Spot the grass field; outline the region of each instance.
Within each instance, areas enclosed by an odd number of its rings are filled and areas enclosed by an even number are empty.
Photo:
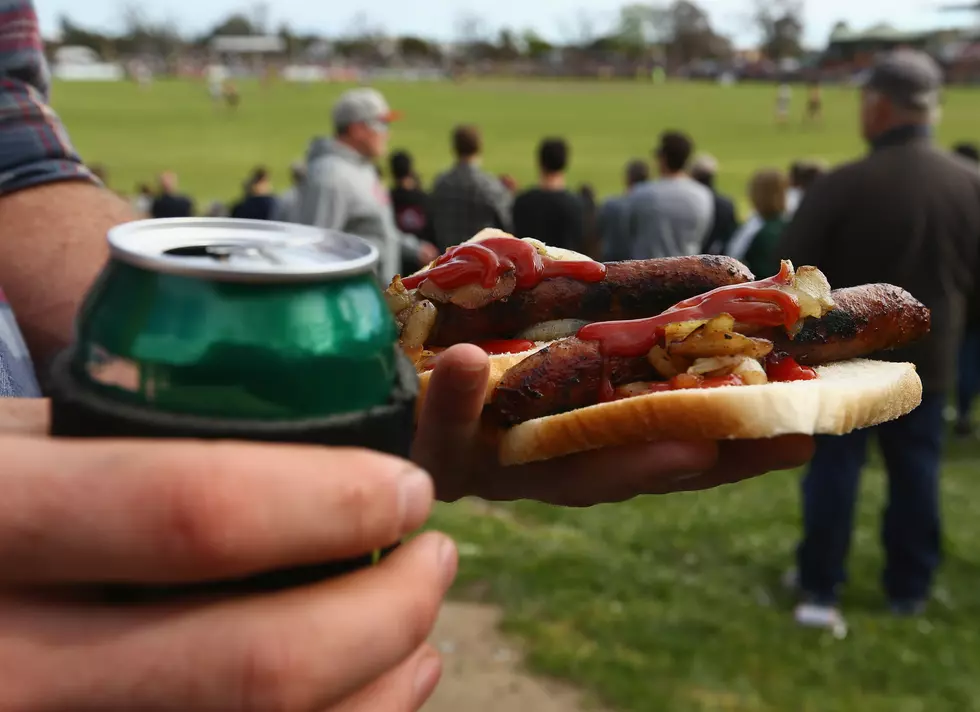
[[[424,180],[429,181],[450,162],[448,134],[455,123],[474,122],[484,128],[486,152],[485,165],[490,171],[511,173],[523,184],[535,180],[534,149],[542,135],[563,135],[573,144],[571,182],[591,182],[603,196],[620,191],[622,167],[630,157],[648,157],[660,130],[680,127],[691,133],[700,148],[712,152],[722,161],[721,188],[741,199],[748,176],[761,165],[785,166],[794,158],[819,157],[835,163],[856,156],[863,149],[857,133],[857,97],[851,88],[829,88],[825,91],[826,117],[823,127],[806,129],[797,124],[778,131],[773,125],[774,86],[722,87],[713,85],[555,82],[501,83],[477,82],[460,85],[445,83],[383,85],[391,104],[406,113],[393,132],[392,147],[412,150]],[[303,154],[311,136],[330,132],[330,103],[345,87],[246,84],[242,87],[243,103],[235,116],[213,106],[202,83],[160,82],[144,93],[131,84],[62,83],[55,87],[53,104],[61,112],[84,159],[108,165],[113,186],[124,193],[168,167],[179,172],[184,187],[201,202],[236,197],[246,173],[259,162],[272,168],[280,186],[285,185],[287,163]],[[948,96],[940,139],[947,143],[969,137],[980,138],[980,93],[953,91]],[[801,115],[804,89],[796,90],[794,111]]]
[[[575,512],[531,503],[489,507],[472,502],[440,507],[432,525],[455,535],[463,553],[458,593],[503,603],[506,629],[528,641],[533,669],[575,681],[613,709],[635,712],[964,712],[980,709],[980,489],[977,447],[957,444],[950,451],[943,474],[945,561],[932,608],[924,619],[896,619],[888,614],[877,582],[882,563],[877,533],[884,478],[879,464],[866,471],[850,567],[851,580],[842,603],[851,629],[843,641],[827,633],[796,628],[791,619],[793,601],[779,580],[791,563],[799,528],[796,473],[778,473],[711,492],[639,499]]]
[[[897,620],[886,614],[878,583],[881,560],[877,535],[884,476],[878,464],[867,472],[844,606],[852,628],[846,640],[796,628],[790,620],[791,602],[777,582],[791,561],[799,526],[796,473],[783,473],[713,492],[636,500],[626,504],[571,511],[527,503],[496,507],[467,502],[439,508],[433,522],[460,541],[462,563],[457,595],[481,597],[504,605],[507,628],[527,641],[533,668],[570,679],[615,709],[648,712],[836,712],[958,712],[980,708],[980,447],[953,443],[943,474],[946,557],[934,606],[925,619]],[[754,168],[809,156],[839,161],[859,154],[854,91],[833,88],[826,90],[826,121],[822,128],[776,130],[771,123],[774,88],[573,83],[385,85],[391,102],[408,116],[397,128],[392,145],[413,150],[426,179],[448,164],[448,130],[459,121],[477,122],[485,131],[489,170],[513,173],[523,183],[533,179],[533,148],[543,134],[563,134],[574,144],[572,182],[590,181],[605,195],[619,190],[621,166],[631,156],[646,156],[662,128],[682,127],[722,160],[722,189],[740,196]],[[233,198],[244,175],[256,162],[274,166],[282,183],[285,164],[302,153],[309,136],[329,130],[329,105],[342,87],[245,86],[242,110],[234,116],[215,110],[201,85],[161,82],[145,93],[129,85],[57,85],[54,99],[85,159],[108,165],[114,187],[122,192],[166,167],[180,171],[185,188],[201,201]],[[980,137],[980,93],[951,92],[940,134],[943,142]]]

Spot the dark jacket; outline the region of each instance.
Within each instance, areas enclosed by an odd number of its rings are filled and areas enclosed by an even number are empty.
[[[932,310],[932,326],[930,336],[908,348],[878,356],[892,360],[910,360],[916,364],[926,392],[940,393],[952,386],[954,363],[968,299],[972,299],[980,244],[980,176],[947,153],[934,148],[926,132],[920,126],[895,130],[878,140],[868,157],[837,169],[812,186],[784,234],[779,253],[798,265],[814,265],[822,269],[835,289],[880,281],[901,286]]]
[[[151,216],[154,218],[176,218],[189,217],[193,215],[194,209],[193,203],[188,197],[180,195],[162,194],[153,201],[151,208]]]
[[[702,252],[706,254],[724,254],[729,242],[739,227],[734,204],[729,198],[714,192],[714,217],[712,226],[702,245]]]
[[[251,195],[246,197],[232,208],[231,217],[243,219],[264,220],[272,220],[276,207],[276,197],[269,195]]]
[[[533,188],[518,195],[513,204],[512,221],[514,235],[521,237],[533,237],[548,245],[584,253],[585,216],[583,202],[577,195],[567,190],[550,190],[539,188]]]
[[[777,274],[780,269],[779,244],[786,225],[786,219],[780,216],[775,218],[764,221],[754,237],[742,261],[757,278],[763,278]]]

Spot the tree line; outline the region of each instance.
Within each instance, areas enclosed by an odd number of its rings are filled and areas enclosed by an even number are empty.
[[[204,32],[194,35],[186,34],[175,21],[151,19],[143,4],[131,3],[121,9],[122,31],[106,34],[86,27],[64,14],[60,19],[60,44],[89,46],[106,59],[140,56],[172,57],[189,50],[205,51],[216,36],[251,36],[275,34],[281,37],[290,58],[302,55],[312,47],[329,45],[331,55],[353,60],[372,60],[396,53],[403,59],[436,63],[451,58],[473,61],[496,61],[541,60],[556,50],[571,50],[594,55],[616,54],[629,60],[682,65],[701,60],[724,60],[733,56],[734,48],[730,35],[718,30],[707,10],[693,0],[675,0],[667,4],[630,4],[621,8],[615,21],[604,26],[582,10],[563,30],[563,41],[548,40],[535,31],[506,28],[492,31],[481,17],[466,12],[457,19],[454,42],[443,43],[419,36],[389,36],[364,13],[356,15],[348,28],[329,38],[317,33],[296,32],[288,23],[270,27],[268,5],[261,2],[226,17]],[[803,0],[754,0],[737,22],[754,27],[761,53],[775,61],[803,56]]]

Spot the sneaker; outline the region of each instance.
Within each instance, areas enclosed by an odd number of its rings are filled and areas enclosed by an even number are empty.
[[[891,613],[897,617],[916,617],[924,614],[927,606],[927,601],[923,599],[907,599],[905,600],[894,600],[890,602],[889,606]]]
[[[847,624],[839,610],[836,606],[813,603],[800,603],[794,611],[794,617],[797,624],[804,627],[817,628],[830,631],[835,638],[842,639],[847,636]]]

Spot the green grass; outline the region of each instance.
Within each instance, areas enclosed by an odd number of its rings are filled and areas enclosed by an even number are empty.
[[[506,628],[526,640],[534,669],[571,679],[602,701],[620,710],[763,712],[861,710],[869,712],[980,711],[980,448],[957,446],[950,451],[943,476],[947,556],[938,587],[939,600],[926,620],[902,621],[887,616],[878,585],[881,558],[877,535],[883,476],[879,465],[866,472],[845,605],[852,631],[844,641],[793,626],[790,601],[777,582],[789,564],[799,531],[797,475],[785,472],[714,492],[643,499],[576,512],[527,503],[487,509],[469,501],[439,508],[432,523],[457,537],[463,554],[457,595],[482,597],[504,605]],[[393,146],[411,149],[426,180],[449,163],[448,132],[458,122],[476,122],[485,130],[487,167],[494,172],[511,172],[524,184],[534,178],[533,151],[540,136],[564,134],[573,144],[572,182],[592,182],[603,195],[619,191],[621,167],[632,156],[647,156],[661,129],[683,127],[722,161],[721,189],[741,197],[750,172],[762,165],[784,166],[800,156],[839,161],[859,154],[856,94],[851,89],[826,89],[826,123],[819,129],[773,128],[774,88],[614,83],[479,82],[457,86],[448,84],[384,85],[391,103],[407,113],[394,135]],[[202,84],[162,81],[145,93],[130,85],[58,84],[54,100],[85,159],[108,165],[113,186],[121,192],[165,169],[175,169],[198,202],[235,197],[244,174],[259,162],[272,166],[282,186],[288,162],[302,154],[311,135],[328,132],[330,103],[343,87],[243,86],[243,106],[236,116],[214,109]],[[954,91],[949,94],[940,140],[978,139],[979,92]]]
[[[457,595],[499,602],[505,609],[505,628],[528,642],[530,665],[539,672],[571,679],[613,709],[640,712],[744,712],[831,711],[899,712],[980,710],[980,483],[976,479],[980,449],[956,444],[950,451],[943,474],[946,557],[932,610],[921,620],[900,620],[888,615],[879,583],[882,560],[878,536],[884,477],[878,461],[865,474],[850,567],[851,579],[842,603],[851,629],[843,641],[823,632],[798,629],[791,620],[792,601],[778,580],[790,564],[800,528],[797,473],[779,473],[710,492],[646,498],[575,512],[528,502],[489,508],[469,501],[439,508],[431,525],[454,535],[463,553]]]
[[[391,146],[412,150],[424,179],[430,180],[450,162],[448,133],[456,123],[473,122],[484,128],[486,167],[492,171],[513,173],[523,185],[535,179],[534,152],[538,140],[545,135],[565,135],[573,145],[571,182],[591,182],[603,196],[620,191],[622,168],[631,157],[648,157],[660,130],[680,127],[690,132],[700,147],[715,154],[722,162],[721,188],[742,200],[747,179],[761,165],[785,166],[795,158],[820,157],[835,163],[857,155],[863,149],[857,131],[857,96],[853,89],[832,87],[825,90],[825,126],[808,130],[797,124],[778,131],[773,124],[774,86],[722,87],[698,84],[669,84],[665,86],[620,82],[475,82],[459,85],[447,83],[391,84],[381,86],[393,106],[405,111],[406,119],[395,127]],[[299,86],[284,84],[263,88],[254,83],[242,86],[243,106],[235,116],[212,106],[203,83],[161,81],[145,92],[130,84],[61,83],[55,87],[53,103],[64,118],[84,159],[108,165],[113,186],[124,193],[168,167],[179,172],[184,187],[203,203],[237,196],[246,173],[259,162],[272,167],[280,186],[285,186],[287,163],[303,154],[310,136],[330,132],[330,103],[345,87],[337,85]],[[980,134],[975,119],[980,112],[980,92],[952,91],[948,96],[941,138],[946,143]],[[795,113],[802,112],[803,88],[795,91]]]

